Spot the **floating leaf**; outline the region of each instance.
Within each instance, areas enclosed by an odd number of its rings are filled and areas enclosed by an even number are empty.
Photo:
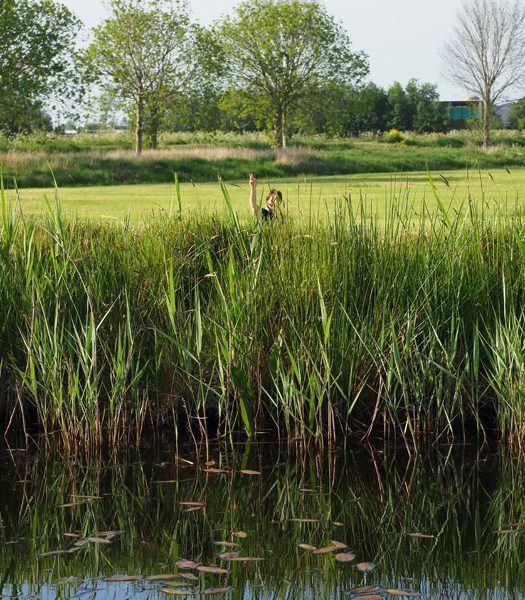
[[[68,551],[64,550],[55,550],[53,551],[49,551],[41,553],[38,553],[37,556],[40,557],[55,556],[64,554]]]
[[[231,560],[240,556],[240,551],[235,551],[231,552],[223,552],[217,555],[223,560]]]
[[[175,579],[179,577],[179,574],[159,574],[157,575],[151,575],[144,577],[148,581],[166,581],[171,579]],[[187,585],[185,584],[179,583],[181,584],[179,585]],[[169,585],[173,585],[175,584],[171,584]]]
[[[228,471],[224,469],[211,467],[209,468],[203,469],[203,472],[211,474],[221,474],[228,473]]]
[[[216,463],[216,461],[215,460],[211,460],[209,461],[208,461],[204,463],[206,467],[211,467],[215,465]]]
[[[206,503],[198,501],[182,501],[178,503],[182,506],[199,507],[205,507],[206,505]]]
[[[198,511],[202,510],[203,507],[199,506],[193,506],[188,508],[183,511],[185,513],[189,513]]]
[[[416,532],[414,533],[407,533],[406,535],[417,538],[426,539],[433,539],[436,537],[433,535],[424,534],[420,532]]]
[[[92,537],[105,537],[109,539],[113,538],[125,532],[121,530],[113,530],[111,531],[96,532],[92,534]]]
[[[239,544],[233,542],[227,541],[213,541],[213,544],[216,545],[232,548],[240,547],[239,546]]]
[[[293,518],[289,519],[290,522],[303,523],[320,523],[320,521],[319,519],[309,518]]]
[[[265,560],[264,558],[254,557],[246,557],[241,556],[234,558],[230,559],[233,563],[233,561],[238,562],[246,562],[261,561]]]
[[[374,585],[376,586],[363,586],[354,588],[348,591],[349,594],[358,595],[363,594],[380,592],[382,589],[381,587]]]
[[[312,552],[315,554],[324,554],[340,550],[342,546],[333,544],[331,545],[319,548],[318,548]]]
[[[248,537],[248,535],[246,532],[242,531],[237,531],[239,532],[234,532],[233,535],[239,538],[243,539]]]
[[[364,573],[368,573],[374,570],[376,566],[374,563],[370,562],[361,562],[356,565],[359,571]]]
[[[201,593],[205,596],[210,596],[220,594],[224,594],[234,590],[235,588],[231,587],[213,588],[208,588]]]
[[[226,569],[216,566],[204,566],[202,565],[197,567],[197,571],[205,573],[226,574],[230,572]]]
[[[348,545],[339,541],[335,540],[331,540],[331,544],[335,546],[337,546],[342,549],[348,547]]]
[[[103,581],[108,582],[127,582],[143,580],[145,576],[141,575],[128,575],[124,576],[112,576],[104,578],[103,577]]]
[[[317,549],[316,546],[304,543],[300,543],[302,544],[298,544],[298,547],[304,550],[310,551],[314,551]]]
[[[342,527],[345,525],[342,522],[338,521],[337,521],[333,523],[334,525],[335,526]]]
[[[165,587],[160,589],[160,591],[166,594],[178,596],[193,596],[195,591],[191,590],[184,590],[172,588]]]
[[[495,533],[500,534],[507,534],[516,533],[519,531],[516,529],[503,529],[495,531]]]
[[[383,599],[383,595],[375,593],[371,593],[369,594],[361,594],[355,597],[355,600],[376,600]]]
[[[111,544],[111,541],[105,538],[101,537],[90,537],[86,539],[91,543],[100,544]]]
[[[178,568],[183,569],[196,569],[199,565],[200,564],[190,560],[181,559],[177,561],[176,562],[175,564]]]
[[[414,592],[398,589],[386,589],[387,593],[395,596],[414,597],[420,597],[421,593]]]
[[[336,561],[341,562],[350,562],[354,560],[355,558],[355,554],[349,553],[339,553],[334,556]]]
[[[258,471],[245,469],[241,469],[243,470],[240,470],[240,473],[247,475],[251,475],[255,476],[262,475],[262,473]]]
[[[179,576],[188,580],[195,581],[197,581],[199,578],[195,574],[191,573],[180,573]]]
[[[91,495],[81,495],[71,494],[70,497],[74,499],[89,501],[96,500],[101,500],[102,498],[101,496]]]

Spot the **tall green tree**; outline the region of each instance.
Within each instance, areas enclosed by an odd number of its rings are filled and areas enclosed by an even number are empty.
[[[525,129],[525,98],[522,98],[515,102],[514,102],[510,110],[508,118],[508,127],[514,129]]]
[[[333,81],[351,83],[361,80],[368,72],[367,56],[362,52],[351,52],[350,39],[345,29],[329,14],[321,3],[315,0],[252,0],[243,2],[235,9],[235,13],[218,24],[217,29],[227,58],[232,87],[248,90],[254,98],[263,93],[268,100],[269,112],[267,117],[273,130],[275,145],[285,147],[287,142],[287,119],[305,98],[328,82]]]
[[[388,126],[400,130],[407,130],[411,129],[413,118],[413,110],[406,92],[403,87],[399,82],[394,82],[387,91],[388,99],[388,105],[389,109],[388,114]]]
[[[448,126],[448,119],[445,110],[439,101],[439,95],[436,84],[424,83],[420,84],[417,79],[411,79],[406,86],[406,96],[410,108],[409,112],[411,120],[409,128],[419,133],[438,132],[445,131]]]
[[[93,30],[93,40],[85,54],[85,63],[101,87],[111,91],[126,104],[134,115],[135,123],[136,153],[141,155],[145,130],[150,134],[152,148],[157,147],[157,136],[170,105],[189,82],[196,68],[196,63],[193,52],[197,47],[196,40],[197,30],[190,22],[187,0],[109,0],[109,17]]]
[[[76,38],[81,28],[81,23],[66,6],[52,0],[0,0],[0,130],[8,134],[32,130],[49,122],[47,115],[72,99],[81,88],[75,63]]]

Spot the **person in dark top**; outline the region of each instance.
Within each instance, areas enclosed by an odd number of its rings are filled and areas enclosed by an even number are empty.
[[[255,175],[253,173],[249,175],[250,193],[250,206],[255,217],[261,216],[265,220],[275,219],[277,216],[277,204],[282,201],[282,193],[276,189],[271,189],[266,198],[266,208],[260,208],[257,202],[256,183]]]

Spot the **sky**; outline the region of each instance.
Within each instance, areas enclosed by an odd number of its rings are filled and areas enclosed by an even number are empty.
[[[354,50],[364,50],[369,57],[370,69],[369,79],[382,87],[388,88],[395,80],[404,85],[412,78],[436,84],[442,100],[466,99],[468,93],[447,81],[443,73],[445,68],[440,57],[440,50],[452,33],[456,14],[462,4],[462,0],[323,0],[328,12],[343,23],[348,31]],[[204,25],[209,24],[223,15],[231,14],[239,0],[189,0],[194,19]],[[107,14],[102,0],[61,0],[89,27],[96,25]]]

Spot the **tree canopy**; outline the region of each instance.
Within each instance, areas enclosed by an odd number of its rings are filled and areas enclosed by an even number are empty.
[[[135,116],[136,148],[138,154],[142,152],[144,131],[149,131],[152,141],[152,147],[156,147],[157,134],[170,103],[176,102],[177,95],[190,79],[196,68],[195,55],[205,43],[198,36],[198,28],[191,26],[187,2],[183,0],[111,0],[109,4],[110,16],[99,26],[93,29],[94,38],[85,55],[86,65],[102,87],[112,90],[113,94],[129,107]]]
[[[41,126],[47,121],[50,110],[56,109],[59,103],[65,99],[70,99],[78,88],[79,80],[74,62],[76,38],[81,28],[81,23],[64,5],[52,0],[1,0],[0,5],[0,106],[0,130],[8,134],[32,130]]]
[[[267,102],[261,104],[266,110],[268,120],[274,132],[275,145],[286,146],[287,134],[287,120],[301,101],[328,82],[335,81],[342,83],[359,82],[368,72],[367,56],[362,52],[351,52],[350,40],[343,26],[328,14],[324,6],[315,0],[256,0],[242,3],[235,10],[234,16],[226,18],[216,27],[227,59],[230,85],[247,89],[253,97],[264,96]]]

